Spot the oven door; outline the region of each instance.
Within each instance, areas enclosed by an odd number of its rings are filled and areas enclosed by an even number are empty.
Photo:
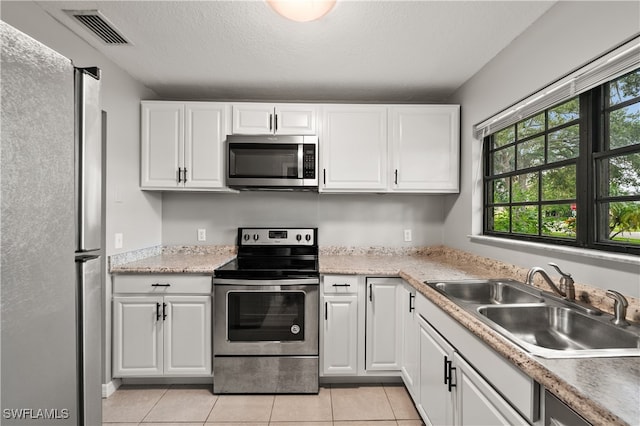
[[[318,328],[319,284],[317,279],[248,280],[236,279],[214,279],[215,312],[214,317],[214,355],[318,355]]]

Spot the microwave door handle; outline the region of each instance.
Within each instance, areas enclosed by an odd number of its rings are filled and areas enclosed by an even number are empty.
[[[298,176],[299,180],[304,178],[303,163],[303,144],[301,143],[299,144],[298,145]]]

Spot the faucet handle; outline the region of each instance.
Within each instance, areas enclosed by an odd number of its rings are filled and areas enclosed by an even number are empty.
[[[568,279],[572,279],[572,277],[570,273],[566,273],[562,271],[558,265],[552,262],[547,263],[554,268],[556,269],[556,270],[563,278]]]

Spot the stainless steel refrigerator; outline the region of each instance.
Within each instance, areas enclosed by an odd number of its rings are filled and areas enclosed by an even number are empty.
[[[102,313],[102,280],[104,268],[102,245],[102,141],[99,70],[95,68],[76,69],[71,61],[0,20],[1,50],[0,79],[1,108],[0,123],[1,148],[0,239],[1,266],[0,273],[1,332],[0,337],[0,395],[2,424],[75,425],[101,425]]]

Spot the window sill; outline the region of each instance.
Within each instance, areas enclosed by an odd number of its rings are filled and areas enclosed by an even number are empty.
[[[573,247],[561,246],[534,242],[513,240],[509,239],[482,235],[467,235],[471,242],[482,244],[511,248],[515,248],[535,250],[542,250],[549,252],[568,254],[588,258],[636,265],[640,266],[640,256],[617,253],[613,253],[596,250],[585,249]]]

